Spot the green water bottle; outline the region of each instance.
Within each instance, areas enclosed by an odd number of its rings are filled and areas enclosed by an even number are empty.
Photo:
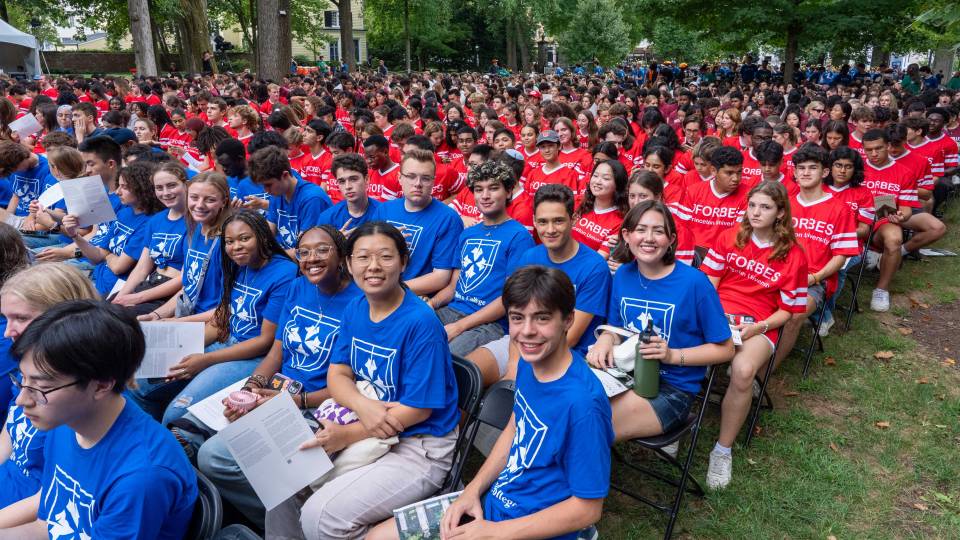
[[[656,359],[648,359],[644,358],[641,352],[641,345],[649,343],[654,334],[652,318],[648,319],[646,327],[640,335],[635,351],[634,385],[633,389],[636,394],[642,397],[649,399],[655,398],[659,392],[659,378],[660,362]]]

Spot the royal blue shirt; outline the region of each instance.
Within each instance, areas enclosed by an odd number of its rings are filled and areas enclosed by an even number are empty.
[[[285,195],[271,197],[270,204],[267,214],[267,219],[276,226],[278,241],[284,249],[296,248],[300,233],[322,223],[319,216],[333,204],[322,188],[314,184],[300,180],[295,186],[293,195],[289,201]]]
[[[457,407],[457,387],[445,330],[432,309],[407,288],[402,304],[392,313],[380,322],[370,321],[369,304],[365,296],[358,297],[345,308],[341,322],[341,330],[331,359],[332,363],[350,365],[357,380],[366,380],[374,387],[381,402],[397,402],[410,407],[431,410],[431,415],[425,420],[404,430],[399,436],[406,437],[422,434],[444,436],[456,427],[460,417]]]
[[[572,362],[561,378],[546,383],[537,380],[530,365],[522,359],[517,366],[516,391],[513,409],[516,431],[506,466],[492,485],[484,501],[484,519],[498,522],[530,515],[575,496],[582,499],[598,499],[607,496],[610,479],[610,449],[614,438],[609,401],[599,381],[589,368],[584,357],[572,351]],[[554,538],[577,539],[577,531]]]
[[[171,267],[179,271],[183,267],[186,230],[186,223],[183,217],[173,220],[169,219],[169,209],[165,209],[151,217],[145,225],[145,229],[140,242],[127,241],[124,252],[136,260],[140,258],[144,247],[148,248],[148,255],[153,261],[157,269]]]
[[[349,229],[354,228],[368,221],[372,220],[380,203],[372,198],[368,198],[368,204],[366,210],[362,216],[358,217],[352,216],[349,212],[346,201],[342,201],[329,208],[322,213],[319,218],[321,224],[330,224],[340,230],[350,219]]]
[[[363,293],[352,281],[344,289],[332,295],[324,293],[303,275],[295,280],[289,288],[281,317],[277,323],[276,338],[282,345],[282,362],[281,373],[302,383],[305,391],[312,392],[327,387],[327,378],[330,356],[339,333],[344,310],[349,303]]]
[[[288,290],[298,271],[297,265],[284,256],[274,255],[267,264],[258,269],[247,267],[239,268],[231,294],[231,335],[240,342],[260,335],[263,319],[273,322],[279,321]]]
[[[596,340],[594,333],[596,327],[602,324],[607,314],[611,280],[610,272],[606,262],[597,252],[579,243],[578,251],[571,259],[558,264],[551,261],[546,246],[538,245],[528,250],[521,258],[519,266],[540,265],[561,270],[569,277],[574,286],[576,297],[575,309],[593,315],[593,318],[574,348],[578,352],[585,355],[588,349]]]
[[[6,318],[0,314],[0,378],[0,411],[14,396],[14,391],[7,374],[12,372],[18,369],[18,362],[12,355],[10,350],[13,343],[12,339],[5,337],[7,322]]]
[[[459,255],[460,271],[454,298],[449,307],[466,315],[474,313],[501,296],[505,281],[518,265],[521,256],[534,245],[532,237],[522,224],[511,218],[500,224],[489,226],[481,222],[467,228],[460,234],[457,251]],[[505,317],[500,322],[505,326]]]
[[[660,279],[648,279],[640,275],[637,263],[622,264],[614,275],[608,311],[608,323],[613,326],[625,328],[639,332],[645,330],[648,320],[652,319],[654,330],[672,349],[690,348],[709,343],[722,343],[731,338],[731,332],[717,293],[705,274],[685,264],[675,264],[672,273]],[[660,373],[661,382],[689,393],[697,393],[706,370],[705,366],[684,366],[661,364]]]
[[[4,208],[4,209],[8,206],[13,194],[12,188],[12,184],[9,177],[0,178],[0,208]]]
[[[253,182],[249,176],[240,177],[232,176],[228,176],[227,179],[230,190],[231,199],[238,199],[243,200],[248,196],[253,196],[267,200],[270,200],[270,195],[264,191],[263,187]]]
[[[18,204],[14,213],[18,216],[25,216],[29,215],[29,204],[42,193],[42,189],[49,181],[50,172],[46,156],[38,155],[38,163],[34,166],[24,171],[14,172],[8,177],[12,185],[13,193],[18,196]]]
[[[404,204],[405,200],[401,198],[383,203],[378,207],[374,220],[382,220],[402,229],[410,254],[410,260],[403,274],[403,280],[409,280],[427,274],[436,269],[451,269],[459,266],[456,249],[459,236],[463,229],[462,220],[453,209],[439,201],[433,199],[428,206],[420,211],[412,212],[407,211]]]
[[[4,428],[10,438],[12,451],[10,457],[0,465],[0,486],[4,486],[0,493],[0,509],[33,495],[39,491],[42,476],[45,433],[37,429],[24,415],[22,407],[16,406],[11,400]],[[5,386],[12,386],[5,380]]]
[[[142,251],[146,226],[151,217],[144,213],[136,213],[133,208],[123,205],[117,214],[117,219],[105,225],[108,231],[104,234],[98,233],[90,243],[95,246],[104,249],[117,256],[121,255],[129,241],[133,245],[139,245]],[[104,260],[95,266],[93,273],[93,281],[99,293],[104,297],[112,290],[118,279],[126,279],[128,272],[120,276],[115,275]],[[135,260],[139,259],[140,251],[135,255],[128,253],[129,256]]]
[[[183,292],[195,305],[194,313],[202,313],[217,307],[220,301],[223,290],[220,237],[208,238],[202,234],[201,226],[197,226],[187,245],[184,265],[181,277],[183,285]]]
[[[101,440],[90,449],[79,447],[74,431],[65,424],[48,432],[45,448],[42,487],[38,516],[46,521],[50,538],[118,539],[122,538],[182,540],[191,519],[197,495],[196,474],[180,446],[169,431],[128,400],[121,413]]]

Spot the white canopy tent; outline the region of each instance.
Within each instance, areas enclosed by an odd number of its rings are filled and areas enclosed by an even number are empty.
[[[0,18],[0,68],[6,73],[24,73],[30,78],[41,75],[40,53],[36,38],[15,28]]]

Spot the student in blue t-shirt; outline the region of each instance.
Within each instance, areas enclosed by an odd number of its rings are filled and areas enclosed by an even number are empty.
[[[0,289],[0,310],[3,314],[5,339],[4,348],[19,338],[34,319],[46,310],[59,303],[74,300],[99,298],[89,279],[78,270],[65,264],[53,263],[43,263],[21,270],[9,278]],[[6,412],[5,428],[0,429],[0,475],[0,509],[33,495],[39,490],[43,467],[43,452],[46,433],[40,430],[25,416],[23,407],[13,402],[15,388],[7,372],[3,372],[0,384],[7,394],[0,409]],[[17,368],[16,360],[8,349],[2,353],[9,356],[13,363],[13,371]]]
[[[268,146],[255,152],[249,159],[250,177],[267,192],[271,195],[267,218],[280,244],[290,257],[294,258],[294,252],[300,232],[320,224],[320,214],[331,206],[331,201],[321,187],[294,177],[290,168],[290,162],[285,152],[278,147]]]
[[[138,379],[138,388],[129,392],[139,405],[167,425],[184,415],[189,406],[251,374],[273,343],[277,325],[290,284],[297,274],[297,268],[277,242],[264,217],[251,210],[238,210],[225,220],[219,248],[223,271],[221,300],[207,326],[207,346],[204,353],[187,355],[177,364],[171,367],[167,379],[158,382],[148,379]]]
[[[78,227],[76,216],[66,215],[62,221],[62,227],[65,234],[94,266],[92,278],[99,293],[105,297],[112,291],[118,279],[126,279],[130,271],[137,263],[137,259],[124,251],[128,241],[133,245],[143,245],[143,234],[150,217],[163,209],[163,205],[156,197],[152,180],[156,165],[148,162],[135,162],[120,171],[117,190],[122,204],[115,221],[108,223],[107,233],[95,235],[89,242],[82,234],[82,230]]]
[[[40,492],[4,511],[18,516],[5,532],[17,537],[126,538],[181,539],[190,523],[198,493],[194,471],[173,436],[122,396],[124,388],[144,357],[145,346],[143,333],[133,315],[117,306],[90,300],[79,300],[60,303],[35,319],[15,343],[14,352],[19,359],[22,381],[16,402],[37,428],[47,432]]]
[[[482,345],[502,337],[504,333],[504,311],[500,297],[504,282],[517,266],[520,256],[534,246],[532,238],[524,226],[509,216],[506,209],[517,181],[512,169],[500,162],[488,161],[470,170],[467,177],[467,187],[473,192],[482,220],[464,230],[460,235],[456,252],[459,256],[459,267],[454,269],[450,284],[434,296],[429,303],[445,326],[452,354],[464,357]],[[484,378],[488,385],[499,379],[501,374],[497,366],[488,364]]]
[[[580,354],[568,348],[565,334],[574,321],[575,295],[573,284],[562,271],[540,266],[528,266],[518,270],[508,279],[502,296],[510,327],[509,334],[520,350],[522,361],[518,364],[513,415],[477,474],[443,515],[440,529],[444,538],[529,538],[576,539],[580,530],[590,527],[600,519],[610,480],[610,447],[614,440],[610,406],[603,388]]]
[[[268,386],[272,377],[278,373],[302,384],[302,390],[293,400],[304,409],[315,409],[331,396],[327,386],[327,377],[330,355],[339,334],[342,315],[347,305],[363,293],[354,283],[346,269],[346,241],[342,234],[330,224],[308,229],[302,234],[296,251],[302,275],[290,286],[271,350],[246,382],[245,388],[261,396],[258,405],[277,394]],[[198,466],[220,489],[222,496],[258,526],[263,526],[265,509],[234,458],[220,437],[214,436],[203,444],[198,453]],[[231,422],[245,413],[226,407],[224,413]]]
[[[229,186],[231,205],[245,207],[258,210],[264,213],[269,205],[269,194],[265,193],[264,189],[253,182],[247,173],[246,147],[239,140],[232,138],[221,141],[215,149],[216,160],[215,169],[225,175]]]
[[[46,157],[31,152],[20,144],[10,140],[0,141],[0,175],[7,177],[10,182],[13,194],[7,207],[6,211],[15,216],[23,218],[29,215],[30,202],[37,198],[48,179],[50,172]]]
[[[520,258],[517,266],[540,265],[558,269],[564,272],[573,282],[576,293],[576,306],[573,323],[567,333],[567,346],[584,356],[589,346],[595,342],[594,330],[602,323],[606,316],[611,278],[606,262],[597,252],[581,244],[572,237],[575,195],[568,187],[558,184],[550,184],[540,188],[534,198],[534,226],[542,244],[529,249]],[[486,344],[466,357],[481,367],[495,363],[500,366],[502,378],[514,380],[519,353],[507,335],[500,339]]]
[[[381,204],[375,214],[374,219],[387,222],[401,230],[406,239],[411,261],[404,268],[403,279],[410,290],[419,295],[431,295],[447,286],[451,280],[452,269],[459,266],[456,247],[459,236],[463,229],[462,219],[449,207],[431,196],[435,180],[436,162],[431,152],[413,148],[403,156],[399,176],[403,197]]]
[[[651,320],[656,336],[639,349],[645,358],[657,359],[661,362],[659,395],[650,401],[632,392],[625,392],[612,399],[613,421],[618,440],[651,436],[668,431],[685,419],[705,375],[705,366],[730,361],[735,353],[731,333],[717,293],[704,273],[686,265],[675,263],[675,252],[677,243],[676,226],[668,208],[660,201],[648,200],[639,203],[629,211],[623,222],[621,234],[637,263],[621,265],[613,278],[606,324],[641,333]],[[620,337],[605,330],[587,354],[587,360],[595,367],[613,367],[613,347],[620,343]]]
[[[152,216],[144,226],[143,234],[129,238],[122,252],[138,261],[123,285],[111,299],[113,303],[123,306],[138,315],[146,315],[162,305],[182,288],[181,271],[183,266],[186,229],[185,213],[186,207],[187,178],[185,170],[179,163],[168,162],[159,166],[153,173],[153,184],[157,197],[166,209]]]
[[[222,267],[220,253],[220,238],[224,222],[231,213],[229,188],[225,175],[214,171],[206,171],[195,176],[189,181],[187,192],[187,229],[184,264],[181,276],[183,290],[149,314],[139,316],[140,320],[148,321],[174,317],[183,322],[206,322],[210,319],[222,296]]]
[[[387,222],[367,222],[354,231],[347,244],[348,265],[355,283],[365,293],[346,306],[341,319],[340,333],[331,356],[328,378],[329,391],[336,402],[356,412],[361,421],[343,426],[327,423],[305,447],[321,446],[331,454],[357,441],[371,437],[384,439],[398,435],[399,440],[383,457],[326,482],[303,505],[299,524],[277,523],[280,528],[299,525],[298,531],[276,531],[268,514],[267,536],[323,538],[362,537],[370,527],[392,515],[393,510],[436,493],[451,467],[459,417],[456,381],[443,327],[430,308],[411,291],[401,285],[402,273],[410,258],[403,235]],[[369,381],[379,398],[367,398],[357,389],[356,381]]]
[[[368,177],[368,169],[365,159],[357,153],[348,153],[339,155],[333,159],[331,170],[341,194],[344,200],[325,210],[319,218],[321,223],[330,224],[346,234],[362,224],[372,219],[380,203],[367,195]]]

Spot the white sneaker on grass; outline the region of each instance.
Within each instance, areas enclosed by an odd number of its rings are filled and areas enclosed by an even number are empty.
[[[825,315],[823,320],[821,323],[818,333],[819,337],[828,337],[830,329],[834,326],[835,320],[832,314],[827,314],[829,315]]]
[[[883,312],[889,311],[890,306],[890,296],[888,291],[881,289],[874,289],[872,293],[872,297],[870,306],[872,311]]]
[[[873,270],[877,268],[881,257],[881,253],[871,250],[867,250],[866,255],[866,259],[864,263],[866,265],[866,269]]]
[[[677,457],[679,449],[679,440],[673,443],[665,446],[661,448],[661,450],[675,459]]]
[[[709,464],[706,479],[706,484],[709,489],[724,489],[730,483],[732,472],[732,453],[726,454],[722,453],[713,448],[709,456]]]

